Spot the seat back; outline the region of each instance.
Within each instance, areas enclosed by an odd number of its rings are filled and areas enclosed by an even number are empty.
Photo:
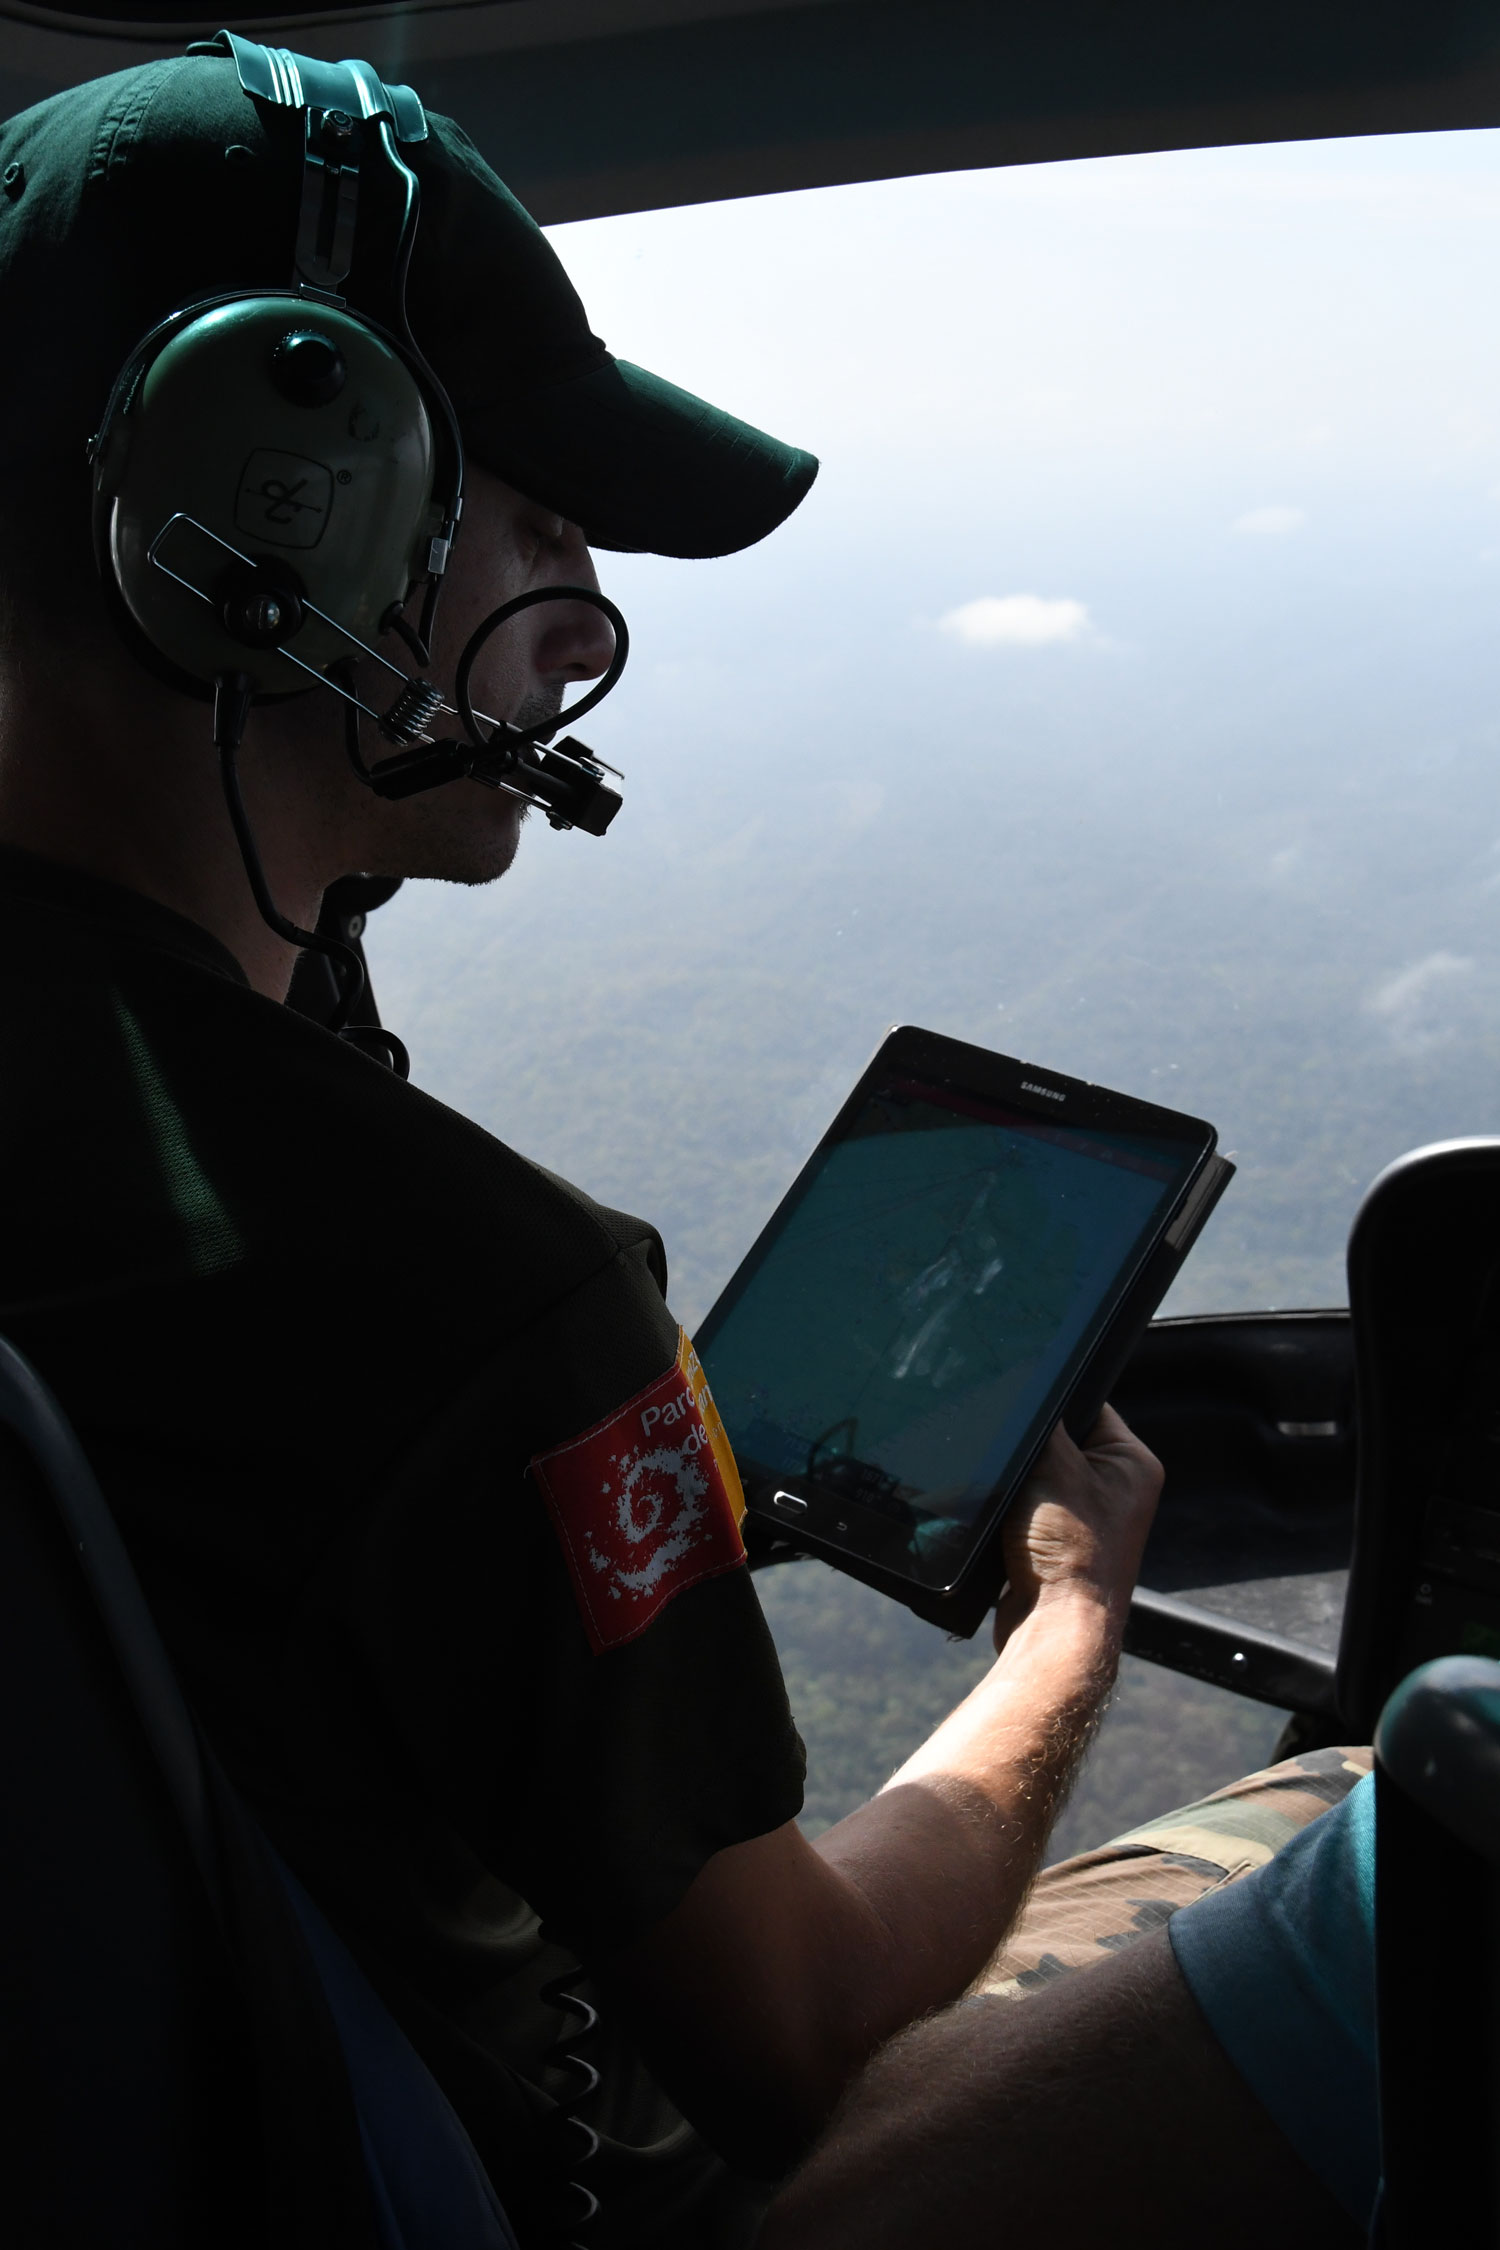
[[[506,2219],[451,2108],[336,1937],[280,1863],[197,1733],[110,1513],[74,1436],[34,1370],[0,1339],[0,1917],[0,2097],[10,2238],[65,2250],[167,2250],[272,2245],[281,2250],[514,2250]]]
[[[1422,1666],[1392,1693],[1376,1729],[1376,1952],[1383,2187],[1373,2240],[1384,2250],[1411,2250],[1440,2242],[1490,2247],[1500,2243],[1500,1662],[1452,1656]]]
[[[1356,1368],[1357,1432],[1355,1539],[1338,1660],[1337,1701],[1351,1738],[1368,1739],[1387,1696],[1418,1664],[1446,1654],[1500,1655],[1500,1138],[1442,1143],[1402,1158],[1377,1177],[1350,1231],[1348,1270]]]
[[[266,2240],[261,2142],[247,2013],[188,1837],[138,1713],[121,1690],[119,1668],[38,1464],[12,1425],[0,1427],[0,2037],[0,2112],[7,2225],[12,2240],[102,2250],[118,2245],[248,2245]]]

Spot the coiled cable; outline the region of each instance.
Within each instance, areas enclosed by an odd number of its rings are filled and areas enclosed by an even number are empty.
[[[378,722],[380,733],[388,740],[401,746],[411,746],[428,739],[429,723],[445,708],[442,691],[421,678],[408,683]]]

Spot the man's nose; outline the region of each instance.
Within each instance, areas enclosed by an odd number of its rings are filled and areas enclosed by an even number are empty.
[[[603,674],[614,655],[615,635],[609,620],[591,604],[560,600],[539,606],[540,627],[534,655],[535,669],[545,677],[562,680],[591,680]],[[592,568],[578,573],[574,582],[592,586],[596,584]]]

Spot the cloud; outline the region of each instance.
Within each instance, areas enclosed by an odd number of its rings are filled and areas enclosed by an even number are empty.
[[[878,780],[864,780],[837,785],[836,794],[840,824],[851,830],[858,831],[870,825],[882,812],[887,794],[885,784]]]
[[[1369,1012],[1384,1022],[1395,1044],[1412,1052],[1443,1043],[1455,1035],[1453,1022],[1443,1023],[1443,996],[1452,986],[1471,977],[1477,965],[1474,959],[1438,949],[1390,977],[1370,994],[1366,1003]]]
[[[1306,511],[1299,507],[1282,504],[1274,504],[1251,509],[1237,518],[1231,527],[1235,532],[1257,536],[1285,536],[1300,529],[1306,521]]]
[[[938,629],[972,647],[1035,646],[1075,641],[1089,629],[1088,610],[1084,604],[1072,598],[1044,598],[1030,593],[1001,597],[981,597],[952,610],[938,620]]]

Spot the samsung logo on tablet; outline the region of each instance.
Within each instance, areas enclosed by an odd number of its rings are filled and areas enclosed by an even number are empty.
[[[1058,1102],[1065,1102],[1067,1097],[1063,1091],[1053,1089],[1032,1081],[1023,1081],[1019,1082],[1022,1090],[1038,1094]]]

